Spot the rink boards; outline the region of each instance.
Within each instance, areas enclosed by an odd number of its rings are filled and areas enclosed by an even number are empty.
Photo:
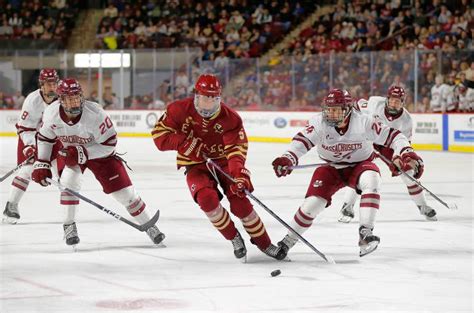
[[[460,152],[474,152],[474,114],[412,114],[414,123],[412,144],[416,149],[425,150],[438,150]],[[274,112],[242,111],[238,113],[242,116],[250,141],[261,142],[280,142],[287,143],[298,130],[305,126],[308,120],[315,113],[311,112]],[[149,137],[151,130],[163,111],[140,110],[112,110],[108,112],[120,136],[125,137]],[[2,110],[0,114],[0,136],[16,136],[15,125],[20,114],[20,110]]]

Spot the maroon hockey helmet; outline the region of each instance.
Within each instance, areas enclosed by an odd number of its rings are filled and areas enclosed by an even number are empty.
[[[64,78],[59,84],[57,89],[57,93],[59,97],[61,105],[66,112],[72,115],[79,115],[82,111],[84,101],[82,89],[79,83],[76,79],[72,78]]]
[[[199,76],[195,84],[194,105],[196,110],[201,116],[205,118],[209,118],[213,116],[218,112],[220,108],[222,89],[221,85],[218,79],[215,75],[209,74],[204,74]]]
[[[406,94],[404,88],[400,86],[395,85],[391,85],[393,86],[390,86],[387,93],[386,110],[389,115],[398,115],[402,111],[405,104],[406,96]],[[400,99],[398,100],[390,100],[392,99]]]
[[[38,80],[40,84],[43,84],[45,82],[58,82],[59,80],[59,76],[56,70],[51,68],[45,68],[40,71],[40,72]]]
[[[59,77],[55,69],[49,68],[45,68],[40,71],[40,72],[38,80],[40,89],[44,97],[45,96],[51,98],[55,98],[56,96],[56,92],[57,84],[59,81]]]
[[[323,112],[323,117],[326,123],[332,126],[338,126],[349,115],[352,110],[353,101],[351,95],[347,90],[335,88],[331,90],[325,98],[322,106]],[[333,112],[332,108],[341,108],[340,112]]]

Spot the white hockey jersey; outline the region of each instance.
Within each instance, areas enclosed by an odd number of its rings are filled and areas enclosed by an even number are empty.
[[[410,114],[404,107],[401,115],[394,117],[387,114],[385,110],[387,98],[378,96],[374,96],[367,99],[369,100],[361,99],[357,102],[358,107],[362,112],[374,117],[374,118],[378,119],[384,124],[390,127],[398,130],[402,132],[409,141],[411,141],[412,137],[413,122]]]
[[[445,112],[447,109],[447,99],[449,91],[449,87],[448,85],[443,83],[439,86],[434,85],[431,89],[431,94],[430,107],[433,112]]]
[[[461,111],[465,111],[470,112],[474,111],[474,89],[470,88],[467,88],[467,90],[465,94],[464,95],[460,94],[459,95],[459,108]]]
[[[52,148],[56,140],[60,141],[64,147],[73,146],[82,146],[86,148],[88,155],[88,159],[97,159],[106,157],[115,153],[115,147],[117,142],[116,137],[117,133],[110,118],[98,103],[88,101],[84,101],[82,114],[76,120],[68,122],[64,111],[59,102],[55,101],[45,110],[43,118],[43,124],[39,130],[38,139],[38,159],[47,161],[51,159],[51,154]]]
[[[16,125],[17,133],[21,139],[24,145],[36,145],[36,138],[35,140],[36,133],[40,126],[44,110],[49,106],[44,100],[40,92],[40,89],[37,89],[29,94],[26,98],[23,104],[20,116]]]
[[[320,158],[326,161],[337,163],[332,165],[336,168],[344,168],[372,158],[374,150],[373,145],[374,143],[392,148],[397,156],[406,149],[411,147],[406,137],[399,131],[382,124],[379,120],[353,109],[351,114],[349,123],[346,130],[339,131],[334,127],[330,126],[324,122],[322,113],[317,114],[311,119],[306,127],[293,138],[287,153],[298,159],[305,154],[311,149],[316,146]]]

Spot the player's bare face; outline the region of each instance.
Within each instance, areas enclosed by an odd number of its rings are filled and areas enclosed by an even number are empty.
[[[58,86],[57,82],[53,81],[55,82],[44,82],[41,87],[41,89],[43,96],[50,98],[55,98],[56,96],[56,90]]]
[[[82,111],[82,99],[81,95],[73,95],[69,96],[63,96],[61,99],[61,103],[63,107],[65,112],[70,116],[75,116],[81,113]]]
[[[207,118],[212,117],[214,113],[218,111],[220,104],[221,98],[219,97],[215,97],[196,94],[194,100],[195,107],[197,111],[202,117]]]
[[[401,99],[399,98],[391,97],[388,99],[387,110],[389,113],[394,115],[399,113],[402,109],[403,107],[403,103]]]

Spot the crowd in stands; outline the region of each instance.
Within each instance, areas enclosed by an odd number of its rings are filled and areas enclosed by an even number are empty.
[[[79,0],[65,1],[67,0],[31,0],[33,1],[12,0],[8,1],[0,0],[0,40],[24,39],[43,40],[47,40],[54,39],[60,41],[64,47],[71,30],[75,27],[75,18],[78,14]]]
[[[216,73],[224,84],[230,84],[225,90],[224,101],[236,109],[255,110],[318,110],[329,87],[347,88],[355,99],[384,94],[391,84],[403,85],[408,93],[407,106],[411,112],[431,112],[432,86],[437,85],[437,75],[442,74],[446,93],[454,95],[452,102],[465,90],[463,82],[474,70],[474,3],[468,0],[443,1],[439,0],[387,1],[374,0],[338,1],[330,13],[319,17],[311,26],[304,29],[282,49],[274,52],[268,62],[257,62],[256,58],[269,49],[317,8],[315,1],[238,0],[218,1],[167,0],[163,1],[134,1],[110,0],[104,11],[104,16],[98,28],[96,47],[106,49],[199,46],[202,50],[199,66],[180,70],[149,94],[129,96],[125,100],[125,108],[147,109],[161,108],[171,101],[190,95],[199,70]],[[113,104],[118,102],[116,95],[110,97]],[[117,105],[106,105],[111,109]],[[470,93],[473,88],[465,88]]]
[[[297,0],[293,1],[286,1],[269,0],[265,1],[247,0],[213,1],[170,0],[164,1],[132,1],[110,0],[98,27],[96,47],[103,49],[142,48],[165,48],[189,46],[201,47],[203,53],[202,60],[211,60],[224,55],[229,58],[258,57],[262,52],[270,47],[296,25],[316,9],[316,1]]]
[[[313,25],[301,31],[300,36],[292,40],[287,47],[272,56],[268,64],[260,65],[258,69],[236,82],[228,95],[229,103],[236,103],[236,108],[244,107],[248,97],[254,99],[253,93],[257,92],[260,98],[260,102],[250,104],[250,108],[289,110],[304,108],[311,109],[318,108],[327,89],[331,85],[345,88],[351,91],[355,98],[367,97],[371,94],[384,95],[388,87],[393,84],[405,85],[409,95],[408,102],[410,110],[414,110],[415,74],[414,49],[418,50],[417,111],[425,112],[430,110],[431,87],[435,84],[435,76],[441,72],[446,83],[453,88],[465,79],[466,72],[473,62],[474,6],[471,1],[419,1],[368,1],[340,2],[330,14],[320,16]],[[237,61],[229,63],[227,59],[227,72],[240,67]],[[219,73],[219,68],[215,64],[208,67],[213,71]],[[256,77],[255,72],[266,73],[269,76]]]

